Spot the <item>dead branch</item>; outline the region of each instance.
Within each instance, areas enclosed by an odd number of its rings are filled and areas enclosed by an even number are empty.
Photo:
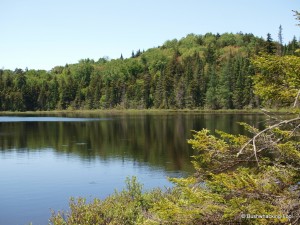
[[[289,124],[296,121],[300,120],[300,116],[297,117],[292,119],[286,120],[284,120],[271,126],[270,126],[259,132],[252,138],[242,146],[242,147],[237,154],[237,157],[242,154],[245,148],[252,142],[253,149],[255,157],[258,164],[257,152],[256,139],[264,133],[275,128],[280,126],[283,125]]]
[[[294,108],[297,106],[299,97],[300,95],[300,90],[299,90],[296,97],[294,102],[293,107]]]

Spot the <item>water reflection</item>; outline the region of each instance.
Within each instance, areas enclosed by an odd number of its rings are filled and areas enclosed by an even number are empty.
[[[104,161],[99,158],[92,161],[83,161],[79,156],[56,152],[49,148],[32,151],[27,151],[26,149],[12,150],[0,153],[0,169],[2,172],[0,175],[1,185],[0,200],[0,224],[16,225],[33,223],[39,225],[47,225],[47,221],[51,214],[51,210],[68,209],[68,201],[71,196],[77,197],[81,196],[90,200],[95,197],[103,198],[113,193],[115,189],[121,190],[124,186],[124,181],[127,176],[137,176],[139,180],[143,182],[147,188],[170,186],[166,178],[167,174],[163,170],[157,169],[153,169],[146,164],[141,163],[137,163],[131,160],[123,161],[116,159],[108,159]],[[171,176],[176,175],[171,173]]]
[[[73,117],[75,118],[65,117],[50,117],[52,116],[46,117],[38,116],[33,117],[29,116],[25,117],[15,116],[0,116],[0,123],[9,122],[82,122],[86,121],[103,120],[110,120],[110,118],[79,118]]]
[[[84,161],[90,161],[100,158],[104,161],[111,158],[117,158],[125,161],[129,159],[139,162],[146,162],[154,166],[163,168],[168,171],[179,171],[192,172],[193,169],[190,162],[193,151],[187,144],[186,140],[192,136],[191,130],[199,130],[206,128],[213,131],[216,129],[225,131],[231,133],[244,133],[244,128],[236,123],[242,121],[249,123],[256,126],[262,126],[263,117],[255,114],[245,114],[241,115],[235,114],[176,114],[154,115],[141,115],[104,115],[97,119],[88,119],[59,117],[55,122],[55,117],[49,117],[48,121],[45,117],[32,119],[33,117],[14,118],[0,124],[0,147],[1,151],[8,151],[13,149],[19,152],[30,151],[36,151],[45,148],[53,148],[58,153],[64,153],[78,156]]]
[[[103,198],[112,193],[115,188],[120,190],[124,185],[125,177],[135,175],[144,184],[146,188],[170,186],[165,176],[180,176],[194,171],[190,162],[193,151],[186,141],[193,136],[190,130],[200,130],[204,128],[212,130],[218,129],[233,133],[244,133],[243,128],[237,124],[239,120],[253,125],[262,126],[263,117],[258,115],[202,114],[190,114],[174,113],[172,114],[147,114],[123,115],[119,114],[87,115],[86,119],[81,115],[72,115],[74,118],[66,118],[71,115],[63,114],[57,119],[53,116],[46,118],[44,114],[42,117],[1,118],[6,121],[0,122],[0,174],[1,185],[0,200],[0,224],[8,224],[12,225],[27,224],[31,221],[35,224],[47,224],[47,220],[50,216],[50,209],[67,209],[68,199],[72,196],[82,196],[87,198],[98,197]]]

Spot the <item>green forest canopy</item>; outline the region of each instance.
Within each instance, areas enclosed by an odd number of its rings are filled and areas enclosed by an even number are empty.
[[[54,67],[51,71],[39,70],[0,70],[0,111],[27,111],[65,109],[105,109],[116,108],[125,109],[129,108],[140,109],[154,108],[159,109],[232,109],[255,108],[261,105],[260,98],[254,94],[253,74],[257,73],[250,59],[263,53],[283,56],[300,54],[295,51],[300,45],[295,38],[286,45],[273,41],[269,34],[266,40],[256,37],[252,34],[233,33],[216,34],[208,33],[204,35],[190,34],[179,40],[175,39],[166,41],[162,46],[142,51],[133,52],[132,57],[127,59],[122,58],[110,60],[101,57],[98,61],[83,59],[76,64]],[[280,106],[276,102],[264,102],[270,106]],[[290,105],[289,99],[285,100],[283,105]]]

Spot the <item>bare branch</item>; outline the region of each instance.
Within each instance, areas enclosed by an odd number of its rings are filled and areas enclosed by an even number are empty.
[[[258,160],[256,147],[255,138],[252,139],[253,141],[252,140],[253,144],[253,149],[256,161],[259,167],[259,161]]]
[[[294,102],[293,107],[294,108],[297,106],[299,97],[300,95],[300,90],[299,90],[296,97]]]
[[[237,157],[242,154],[245,148],[252,142],[253,144],[253,149],[255,156],[255,157],[258,163],[258,159],[256,154],[257,152],[256,142],[255,142],[258,137],[264,133],[275,128],[285,124],[289,124],[296,121],[300,120],[300,116],[297,117],[289,120],[284,120],[271,126],[270,126],[259,132],[252,138],[246,143],[243,146],[237,154]]]
[[[268,116],[269,118],[274,120],[278,120],[279,119],[273,116],[271,116],[271,112],[263,108],[261,108],[261,112],[262,111],[264,115]]]
[[[290,137],[293,136],[293,135],[296,131],[298,128],[299,130],[300,124],[298,124],[292,131],[290,135],[289,134]]]

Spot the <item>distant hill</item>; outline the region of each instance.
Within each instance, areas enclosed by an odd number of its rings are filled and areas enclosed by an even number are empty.
[[[51,71],[37,70],[0,70],[0,111],[7,111],[46,110],[65,109],[103,109],[116,108],[125,109],[129,108],[140,109],[156,108],[161,109],[232,109],[255,108],[259,106],[259,99],[254,95],[252,78],[255,74],[255,70],[251,63],[251,58],[262,53],[282,55],[292,55],[300,44],[295,38],[285,46],[273,41],[269,34],[266,40],[256,37],[252,34],[233,33],[216,34],[208,33],[204,35],[190,34],[179,40],[168,40],[161,46],[143,51],[132,52],[132,58],[109,59],[101,58],[97,61],[86,59],[82,59],[76,64],[54,67]]]

